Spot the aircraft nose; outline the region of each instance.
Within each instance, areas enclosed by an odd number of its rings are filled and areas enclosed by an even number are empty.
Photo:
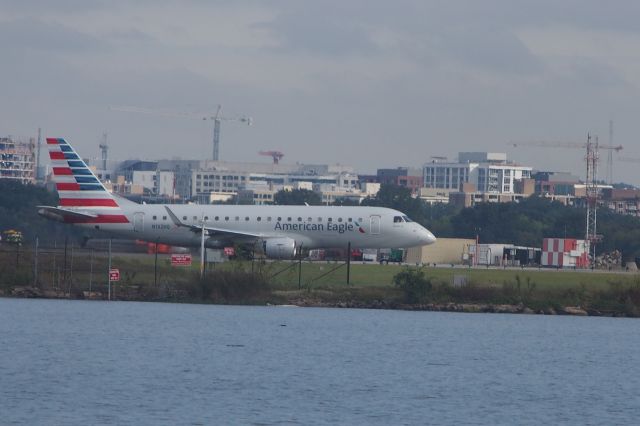
[[[424,228],[423,228],[420,237],[421,235],[421,240],[424,245],[427,245],[432,244],[436,242],[436,237],[428,230]]]

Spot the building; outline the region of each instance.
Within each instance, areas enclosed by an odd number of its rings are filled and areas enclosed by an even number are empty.
[[[640,217],[640,190],[636,189],[625,189],[603,188],[601,193],[602,197],[600,202],[604,208],[605,207],[620,214],[630,215]]]
[[[427,188],[420,188],[418,194],[418,198],[424,202],[428,204],[449,203],[450,193],[455,191],[445,189]]]
[[[412,247],[407,249],[406,258],[407,263],[420,265],[427,264],[462,264],[463,256],[469,245],[476,242],[472,239],[438,238],[435,243],[427,246]]]
[[[261,204],[272,203],[274,194],[280,190],[295,189],[306,189],[315,191],[320,193],[327,204],[339,198],[352,198],[355,193],[358,200],[365,198],[361,194],[358,176],[353,171],[350,167],[338,165],[314,165],[292,164],[217,162],[207,161],[202,163],[200,167],[191,171],[191,178],[192,198],[203,201],[211,194],[217,194],[221,197],[231,197],[242,192],[243,202],[252,197],[256,203]]]
[[[460,208],[465,208],[472,207],[480,203],[502,203],[519,202],[529,196],[524,194],[504,194],[480,192],[449,192],[449,203]]]
[[[546,196],[549,195],[575,196],[575,185],[580,183],[579,178],[569,173],[563,172],[558,172],[540,171],[533,174],[532,176],[535,181],[535,193]]]
[[[378,169],[375,180],[365,180],[368,182],[377,182],[381,184],[392,185],[408,188],[412,191],[413,194],[417,194],[423,183],[422,170],[403,167],[399,167],[394,169]]]
[[[463,256],[467,264],[477,266],[500,266],[504,267],[511,266],[527,266],[540,265],[542,252],[541,248],[517,246],[510,244],[485,244],[487,243],[480,244],[473,242],[468,245],[466,253]]]
[[[35,144],[32,138],[28,143],[15,141],[10,137],[0,138],[0,179],[9,179],[25,183],[35,183]]]
[[[523,166],[507,161],[507,156],[503,153],[475,152],[460,152],[458,156],[458,162],[448,162],[439,158],[434,159],[423,166],[424,188],[445,189],[455,191],[462,191],[465,184],[472,184],[479,193],[516,194],[516,184],[519,180],[531,178],[532,167]]]

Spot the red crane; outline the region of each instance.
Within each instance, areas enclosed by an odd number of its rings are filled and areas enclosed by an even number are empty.
[[[259,154],[264,156],[268,156],[272,157],[273,161],[273,164],[279,164],[279,161],[284,157],[284,153],[283,153],[279,151],[275,151],[271,150],[272,151],[260,151]]]

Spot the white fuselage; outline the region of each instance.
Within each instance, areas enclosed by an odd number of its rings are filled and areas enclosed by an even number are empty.
[[[266,252],[278,257],[289,257],[298,252],[300,248],[330,248],[351,246],[355,248],[385,248],[418,246],[435,242],[435,237],[427,230],[396,210],[376,207],[203,205],[159,205],[137,204],[111,194],[64,138],[46,138],[59,201],[59,206],[38,206],[38,213],[48,218],[89,228],[99,229],[121,237],[180,246],[224,247],[236,243],[254,243],[262,241]]]
[[[207,230],[205,243],[206,247],[223,247],[233,241],[253,241],[257,239],[288,238],[295,240],[297,246],[308,248],[324,248],[345,247],[349,244],[355,248],[381,248],[418,246],[433,243],[436,239],[429,231],[417,223],[409,221],[403,213],[388,208],[372,207],[300,206],[204,205],[156,205],[127,203],[121,206],[122,212],[128,219],[129,223],[80,224],[80,226],[100,229],[124,238],[130,238],[181,246],[200,246],[201,234],[194,228],[205,226]],[[179,225],[171,216],[170,211],[179,221]]]

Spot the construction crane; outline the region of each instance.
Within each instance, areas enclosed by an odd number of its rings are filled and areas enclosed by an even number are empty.
[[[275,151],[271,150],[272,151],[261,151],[260,150],[259,155],[272,157],[273,161],[273,164],[279,164],[279,161],[284,157],[284,153],[283,153],[279,151]]]
[[[220,131],[222,121],[233,121],[242,123],[251,126],[253,122],[253,118],[244,115],[236,117],[224,117],[222,114],[222,105],[218,105],[217,109],[215,114],[209,113],[200,113],[173,111],[167,111],[144,108],[132,106],[116,106],[110,107],[111,110],[129,112],[148,114],[169,117],[196,118],[204,120],[210,120],[214,121],[213,136],[213,153],[212,157],[214,161],[219,161]]]
[[[515,142],[510,143],[513,147],[528,146],[532,146],[548,148],[577,148],[586,150],[585,160],[586,166],[585,192],[586,202],[586,216],[585,239],[587,246],[587,252],[592,254],[591,260],[592,264],[595,259],[595,246],[603,237],[597,234],[597,210],[599,191],[598,186],[597,175],[599,159],[599,152],[601,149],[618,152],[623,149],[623,145],[607,145],[599,144],[598,137],[593,137],[588,133],[587,141],[583,143],[575,142],[545,141]]]

